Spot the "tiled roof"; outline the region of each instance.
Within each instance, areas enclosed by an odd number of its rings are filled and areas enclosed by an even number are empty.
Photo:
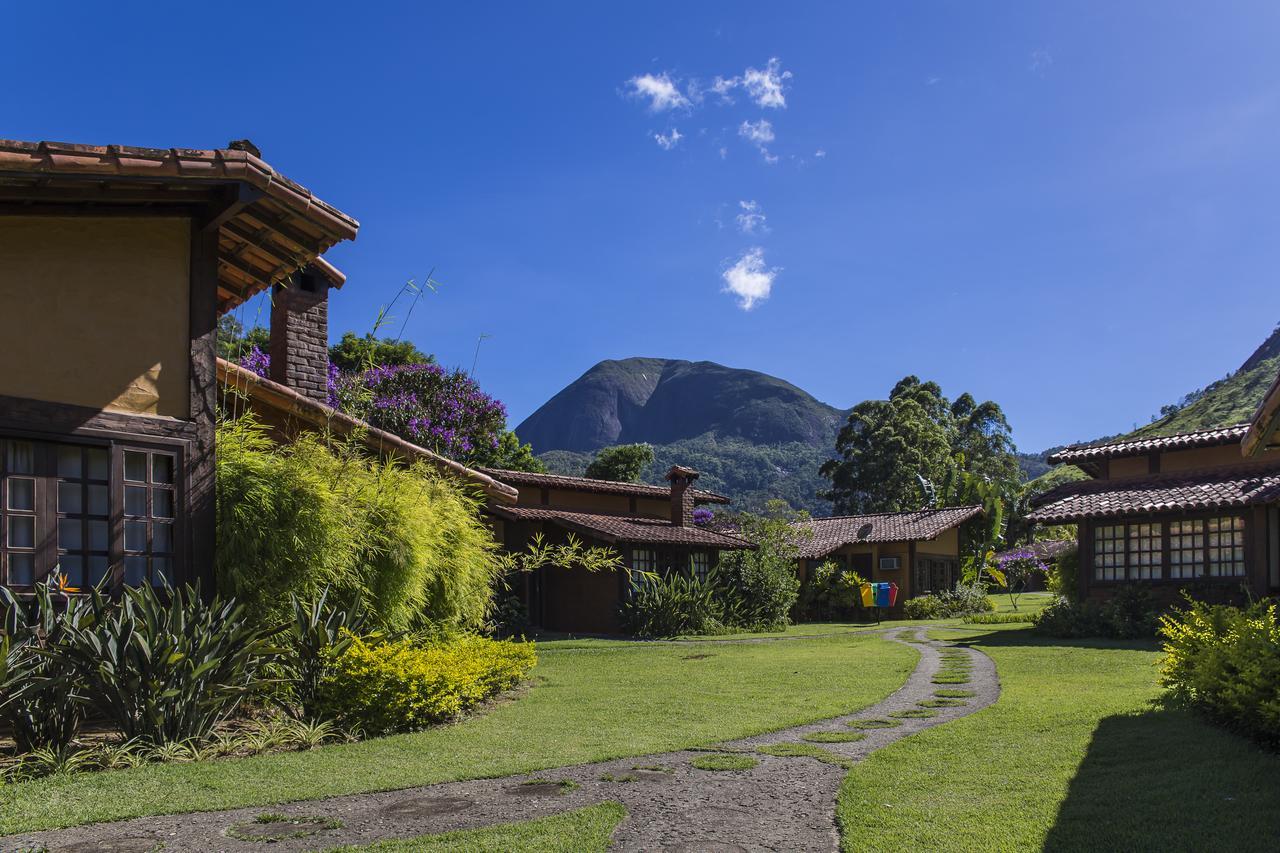
[[[93,204],[93,210],[107,211],[114,205],[147,204],[152,210],[200,206],[218,227],[218,292],[220,308],[224,312],[300,269],[340,241],[354,239],[360,223],[281,174],[249,150],[232,149],[198,150],[179,148],[159,149],[118,145],[97,146],[71,143],[0,140],[0,195],[29,204]],[[220,200],[220,209],[208,210],[211,194]]]
[[[1275,448],[1280,442],[1280,377],[1279,374],[1268,390],[1253,416],[1246,435],[1242,440],[1242,453],[1246,456],[1255,456],[1269,449]]]
[[[1063,485],[1035,498],[1036,507],[1027,518],[1038,523],[1066,523],[1085,519],[1180,511],[1194,511],[1238,507],[1280,500],[1280,467],[1271,466],[1246,465],[1205,470],[1152,475],[1140,478],[1119,480],[1091,480]]]
[[[1222,445],[1240,442],[1248,429],[1248,424],[1232,426],[1166,436],[1153,436],[1092,445],[1074,445],[1049,456],[1047,460],[1050,464],[1087,462],[1104,459],[1131,456],[1140,456],[1154,451],[1177,450]]]
[[[316,428],[330,431],[339,436],[355,435],[381,458],[395,457],[412,461],[424,461],[442,473],[478,487],[488,497],[498,502],[515,503],[518,499],[518,490],[483,473],[441,456],[307,397],[288,387],[265,378],[229,361],[219,358],[216,364],[217,380],[228,396],[224,403],[235,409],[238,399],[246,398],[283,416],[287,420],[296,419]]]
[[[489,468],[481,468],[485,473],[495,478],[519,487],[524,486],[536,488],[555,488],[585,492],[663,499],[670,498],[670,487],[664,486],[601,480],[563,475],[526,472]],[[708,503],[727,504],[731,502],[727,496],[694,488],[695,503]]]
[[[610,542],[716,548],[722,550],[749,550],[755,547],[747,540],[698,527],[680,527],[665,519],[646,517],[620,516],[535,507],[491,506],[491,511],[498,516],[518,521],[547,521],[569,530]]]
[[[802,559],[818,559],[844,546],[853,544],[916,541],[933,539],[941,533],[981,514],[982,506],[963,506],[906,512],[818,518],[794,524],[798,528],[808,527],[813,533],[812,537],[800,545]]]

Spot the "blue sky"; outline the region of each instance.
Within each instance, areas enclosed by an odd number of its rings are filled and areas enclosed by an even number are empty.
[[[362,221],[359,239],[328,254],[350,279],[333,304],[331,331],[365,330],[406,279],[422,281],[432,268],[442,286],[416,307],[405,334],[446,363],[469,368],[482,333],[477,380],[508,404],[514,424],[600,359],[639,355],[708,360],[775,373],[837,406],[884,394],[909,372],[1002,404],[1023,450],[1130,429],[1166,403],[1236,367],[1276,324],[1274,277],[1280,265],[1280,4],[1244,3],[509,4],[307,4],[166,8],[144,15],[103,13],[100,5],[13,6],[6,29],[33,36],[7,45],[11,81],[0,94],[1,133],[11,138],[207,148],[248,136],[274,166]]]

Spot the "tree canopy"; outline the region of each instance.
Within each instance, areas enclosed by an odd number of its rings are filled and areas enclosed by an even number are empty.
[[[943,395],[939,384],[909,375],[897,383],[886,400],[867,400],[854,407],[836,439],[836,457],[823,464],[820,472],[832,485],[823,493],[838,514],[907,511],[959,499],[963,490],[942,487],[963,473],[992,484],[999,495],[1011,497],[1017,493],[1020,475],[1009,425],[1000,407],[992,401],[978,402],[966,392],[952,402]]]
[[[339,342],[330,346],[329,356],[331,363],[343,371],[358,372],[374,367],[389,366],[393,367],[434,363],[434,356],[421,352],[412,341],[387,338],[377,339],[371,332],[361,336],[349,331],[343,334]]]
[[[653,448],[647,444],[630,444],[604,448],[598,451],[586,470],[586,477],[599,480],[609,480],[627,482],[636,482],[646,465],[652,462],[654,457]]]

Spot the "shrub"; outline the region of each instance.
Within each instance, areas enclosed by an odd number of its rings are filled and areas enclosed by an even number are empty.
[[[455,717],[485,699],[518,683],[536,663],[536,653],[532,643],[490,640],[472,635],[424,645],[408,638],[382,643],[375,638],[353,638],[347,648],[326,652],[328,668],[319,685],[318,703],[323,712],[347,725],[357,726],[369,734],[414,730]]]
[[[1046,577],[1046,589],[1058,596],[1074,601],[1078,598],[1078,586],[1079,554],[1077,549],[1072,549],[1058,555],[1052,564]]]
[[[794,613],[798,619],[813,620],[829,620],[849,617],[861,608],[860,585],[865,581],[854,572],[833,561],[826,561],[814,568],[800,589]]]
[[[672,572],[667,575],[655,577],[632,583],[630,596],[619,607],[620,620],[624,630],[635,635],[647,637],[669,637],[681,635],[714,633],[721,630],[724,613],[714,573],[705,582],[680,572]]]
[[[789,614],[797,599],[800,584],[794,568],[800,550],[791,522],[806,515],[782,511],[771,504],[768,516],[743,515],[739,520],[740,535],[757,546],[754,550],[722,552],[718,569],[726,598],[725,611],[732,624],[757,630],[780,630],[790,623]]]
[[[911,620],[922,620],[939,618],[939,602],[937,597],[930,594],[909,599],[904,603],[903,610],[904,618]]]
[[[1159,631],[1165,643],[1160,680],[1172,699],[1202,710],[1216,720],[1271,745],[1280,744],[1280,620],[1275,602],[1257,602],[1244,609],[1221,605],[1211,605],[1189,599],[1189,608],[1162,617]]]
[[[956,589],[908,599],[903,608],[904,617],[908,619],[932,619],[951,618],[992,611],[995,607],[981,585],[957,584]]]
[[[46,582],[38,585],[33,597],[20,596],[6,587],[0,587],[0,604],[4,609],[4,656],[0,706],[19,752],[47,749],[59,753],[75,739],[83,719],[83,697],[76,692],[76,685],[59,660],[43,652],[64,642],[66,627],[77,625],[84,610],[80,598],[57,594],[57,573]]]
[[[1089,601],[1074,603],[1064,598],[1056,601],[1034,616],[1035,630],[1042,635],[1063,638],[1101,637],[1123,639],[1154,637],[1158,620],[1158,609],[1149,591],[1140,586],[1126,586],[1120,588],[1112,599],[1105,602]]]
[[[64,620],[61,640],[46,651],[51,661],[68,675],[94,711],[107,718],[125,738],[135,738],[155,745],[207,737],[215,725],[229,718],[245,698],[267,686],[262,671],[278,652],[269,639],[279,629],[257,626],[238,603],[216,597],[206,603],[193,587],[167,591],[165,598],[150,587],[126,587],[118,601],[107,599],[97,589],[90,594],[80,618]]]
[[[345,651],[355,636],[363,632],[366,622],[363,611],[356,603],[343,607],[331,607],[327,601],[330,590],[326,589],[314,599],[305,603],[292,596],[293,618],[283,635],[284,649],[279,662],[279,668],[286,686],[282,704],[286,711],[305,720],[316,720],[320,714],[319,687],[327,670],[330,657]]]
[[[322,436],[305,432],[289,445],[275,446],[263,426],[248,416],[220,422],[217,437],[217,569],[219,588],[241,599],[254,617],[266,623],[290,620],[290,595],[309,601],[329,587],[340,601],[362,600],[371,621],[396,630],[424,620],[470,630],[483,626],[490,607],[493,582],[500,569],[492,536],[479,518],[480,500],[421,463],[408,467],[370,460],[356,443],[326,443]]]

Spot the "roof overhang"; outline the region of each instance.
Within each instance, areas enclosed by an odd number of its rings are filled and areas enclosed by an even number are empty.
[[[217,361],[217,376],[219,384],[230,393],[238,394],[287,418],[292,418],[339,436],[357,435],[368,448],[383,458],[397,458],[408,462],[423,461],[442,473],[478,488],[489,498],[500,504],[514,504],[518,499],[518,490],[483,473],[441,456],[401,438],[304,396],[290,388],[262,377],[221,357]]]
[[[223,313],[317,260],[321,254],[340,241],[354,239],[360,223],[284,176],[251,152],[240,150],[155,149],[116,145],[98,146],[67,143],[0,140],[0,212],[33,215],[84,213],[106,215],[182,215],[192,217],[201,229],[218,231],[218,301]]]

